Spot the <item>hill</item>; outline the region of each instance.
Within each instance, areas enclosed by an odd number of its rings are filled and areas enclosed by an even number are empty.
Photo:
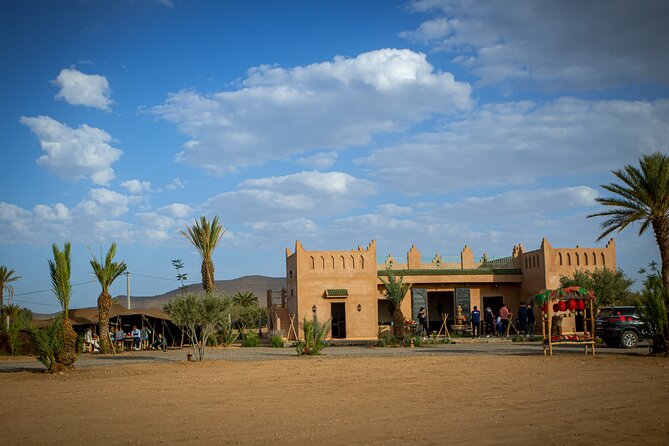
[[[271,277],[256,275],[251,275],[229,280],[219,280],[215,281],[217,290],[230,295],[236,294],[238,292],[250,292],[258,297],[261,306],[266,307],[266,299],[267,289],[278,291],[285,286],[286,279],[282,277]],[[131,293],[131,309],[161,308],[161,306],[182,291],[178,288],[160,295],[150,296],[133,296]],[[188,285],[185,292],[199,293],[203,291],[200,283]],[[126,295],[118,295],[114,297],[114,301],[126,307],[127,303]]]

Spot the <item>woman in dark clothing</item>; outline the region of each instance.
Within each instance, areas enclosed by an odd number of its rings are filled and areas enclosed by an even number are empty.
[[[527,308],[527,323],[525,335],[530,336],[534,334],[534,330],[535,322],[536,322],[535,317],[532,306],[532,303],[530,303]]]
[[[427,333],[426,334],[429,339],[430,336],[428,328],[427,319],[427,315],[426,311],[424,307],[421,307],[417,315],[419,324],[420,324],[421,328],[421,332]]]

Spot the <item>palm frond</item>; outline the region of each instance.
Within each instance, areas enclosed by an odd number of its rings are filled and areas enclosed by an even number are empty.
[[[53,256],[53,260],[49,259],[48,263],[51,277],[52,289],[62,308],[66,321],[68,317],[69,304],[72,293],[71,279],[71,260],[70,256],[71,246],[70,242],[65,242],[62,252],[55,243],[52,246]]]

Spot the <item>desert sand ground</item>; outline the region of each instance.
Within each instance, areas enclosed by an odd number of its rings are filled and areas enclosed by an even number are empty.
[[[418,349],[328,348],[324,356],[299,358],[290,349],[238,349],[209,354],[213,358],[200,364],[181,361],[184,352],[135,352],[114,357],[82,358],[76,372],[49,376],[35,371],[41,367],[34,359],[0,359],[0,445],[37,444],[107,445],[174,444],[388,444],[669,444],[669,360],[637,353],[601,354],[593,358],[571,349],[545,358],[537,347],[483,345],[469,350],[452,346]]]

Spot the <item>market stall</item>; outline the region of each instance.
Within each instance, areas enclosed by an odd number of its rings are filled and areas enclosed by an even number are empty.
[[[553,355],[553,345],[582,345],[587,356],[589,346],[594,357],[595,353],[595,318],[594,305],[596,297],[593,291],[577,286],[563,287],[553,290],[546,290],[535,297],[535,303],[541,306],[542,317],[543,353]]]

